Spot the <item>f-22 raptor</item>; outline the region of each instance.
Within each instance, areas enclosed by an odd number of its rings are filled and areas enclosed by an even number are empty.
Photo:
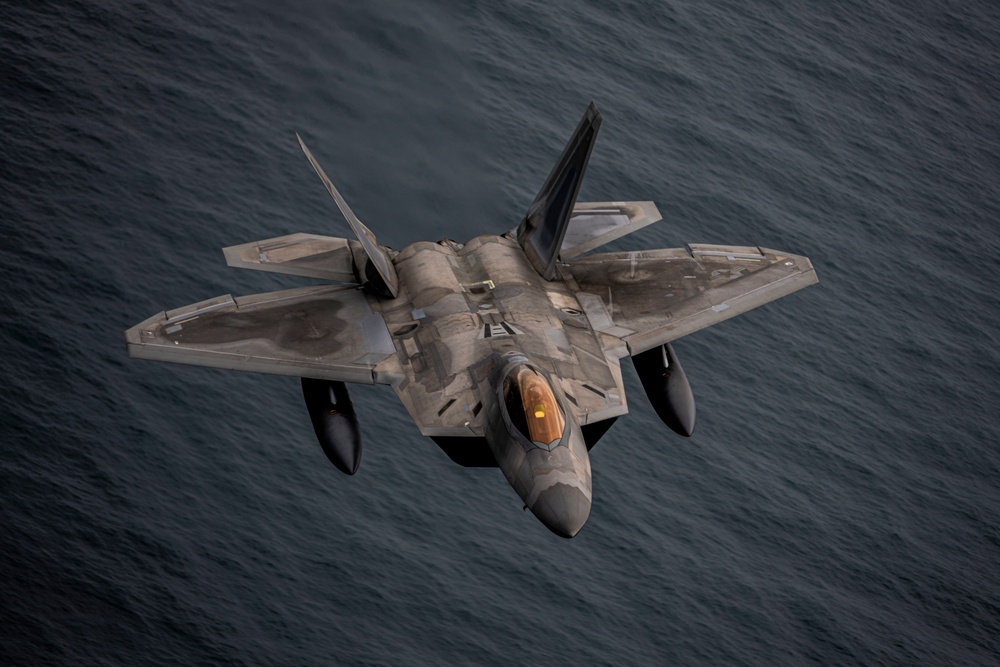
[[[592,102],[518,226],[507,233],[479,235],[463,244],[448,239],[416,242],[398,251],[378,243],[371,231],[357,218],[299,136],[301,148],[352,229],[355,240],[300,233],[224,248],[228,265],[322,279],[326,284],[242,297],[227,295],[157,314],[124,333],[131,357],[299,377],[315,433],[332,464],[349,475],[357,471],[361,455],[360,426],[345,383],[391,385],[419,430],[460,465],[498,467],[528,509],[554,534],[575,537],[589,516],[592,499],[591,448],[628,409],[619,360],[630,356],[655,413],[673,430],[688,437],[695,426],[695,400],[670,342],[818,282],[808,258],[762,247],[690,244],[683,248],[587,254],[594,249],[662,219],[652,201],[584,203],[575,201],[603,118]]]

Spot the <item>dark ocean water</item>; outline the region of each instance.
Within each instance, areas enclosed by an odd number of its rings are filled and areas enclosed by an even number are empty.
[[[989,0],[925,2],[469,2],[109,2],[0,3],[0,518],[0,665],[260,664],[817,664],[1000,665],[1000,301],[1000,6]],[[629,364],[624,364],[631,408],[593,452],[595,499],[589,523],[572,542],[556,538],[525,511],[498,471],[459,469],[415,429],[387,387],[354,390],[366,445],[361,473],[348,479],[330,467],[314,440],[296,380],[128,360],[121,332],[156,312],[224,293],[250,294],[309,282],[225,267],[220,247],[298,231],[347,234],[293,138],[300,131],[361,218],[389,245],[506,230],[516,224],[589,100],[606,116],[581,199],[655,199],[667,220],[611,247],[675,247],[687,242],[757,244],[810,256],[822,283],[676,344],[699,402],[699,426],[692,440],[676,439],[656,419]]]

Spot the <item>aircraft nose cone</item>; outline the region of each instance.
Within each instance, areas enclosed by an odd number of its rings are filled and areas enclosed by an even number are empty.
[[[534,515],[548,528],[554,533],[565,538],[572,538],[577,534],[588,519],[592,501],[578,488],[561,483],[557,483],[541,493],[531,509]]]

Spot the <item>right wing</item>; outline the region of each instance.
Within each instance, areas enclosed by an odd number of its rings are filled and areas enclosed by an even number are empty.
[[[129,355],[133,357],[228,369],[369,384],[376,383],[375,365],[396,351],[381,314],[373,311],[369,296],[356,287],[321,285],[243,297],[223,296],[158,314],[126,331],[125,336]]]
[[[594,329],[624,341],[631,356],[715,324],[816,283],[818,279],[808,258],[763,248],[690,244],[688,248],[596,254],[573,260],[563,266],[578,286],[576,297]]]

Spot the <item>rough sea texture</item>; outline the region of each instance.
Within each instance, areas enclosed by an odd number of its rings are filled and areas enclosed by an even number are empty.
[[[470,2],[120,2],[88,1],[0,3],[0,665],[655,664],[716,665],[985,665],[1000,663],[1000,12],[994,0],[805,3],[792,1]],[[612,244],[611,249],[676,247],[688,242],[755,244],[808,255],[821,284],[676,343],[698,401],[698,428],[692,440],[678,439],[657,420],[628,361],[623,364],[631,408],[593,452],[595,499],[589,523],[574,541],[557,539],[526,511],[497,470],[462,470],[416,430],[387,387],[354,389],[366,447],[360,473],[348,479],[328,464],[313,436],[296,380],[128,360],[121,332],[158,311],[229,293],[240,295],[309,284],[308,280],[226,268],[220,247],[300,231],[340,236],[349,233],[295,143],[299,130],[360,217],[389,245],[506,231],[517,223],[591,98],[606,117],[580,199],[654,199],[666,221]]]

